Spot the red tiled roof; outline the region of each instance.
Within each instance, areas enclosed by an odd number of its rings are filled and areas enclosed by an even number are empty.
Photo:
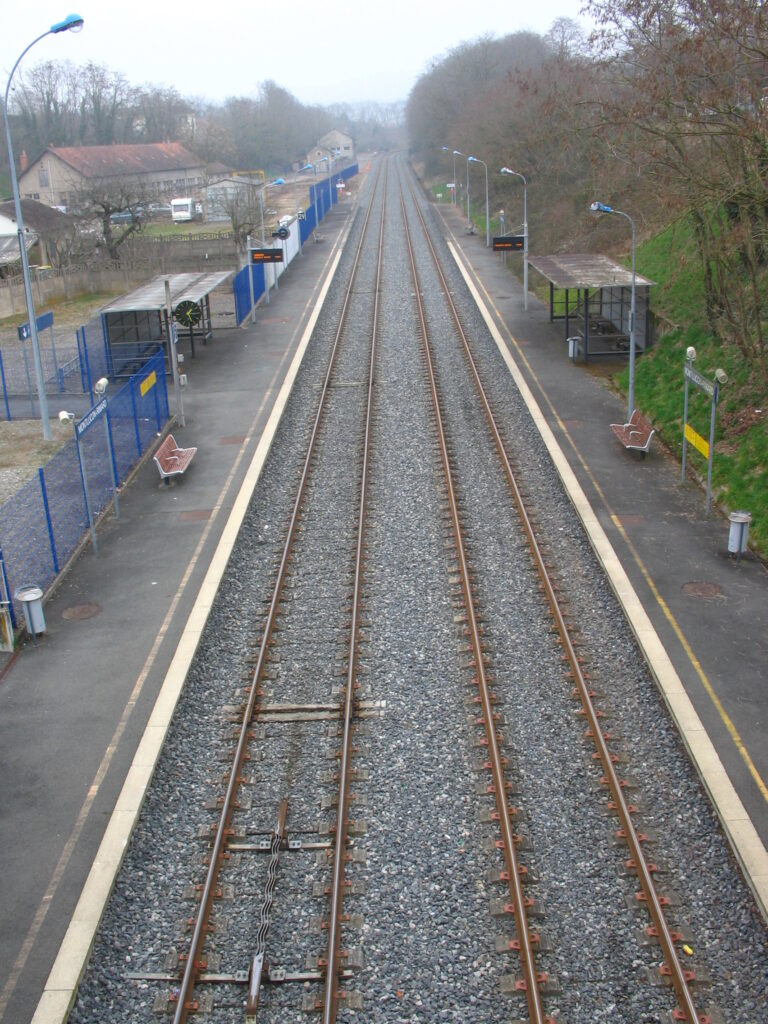
[[[49,151],[86,178],[94,178],[167,171],[185,170],[202,166],[203,161],[177,142],[165,143],[91,146],[83,147],[50,147]]]

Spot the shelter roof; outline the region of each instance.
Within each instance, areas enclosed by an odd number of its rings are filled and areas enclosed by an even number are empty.
[[[592,288],[631,287],[632,281],[631,270],[602,254],[563,254],[546,256],[529,256],[528,262],[557,288],[565,289]],[[656,283],[636,273],[635,278],[636,286],[651,286]]]
[[[209,273],[184,273],[159,275],[146,284],[115,300],[101,310],[102,314],[138,311],[159,311],[165,309],[166,302],[165,293],[165,281],[169,280],[172,306],[176,307],[181,301],[187,300],[199,302],[231,275],[232,271]]]
[[[20,261],[20,252],[19,248],[18,235],[0,235],[0,265],[10,265]],[[25,246],[28,251],[37,241],[37,235],[28,231],[25,235]]]
[[[178,142],[164,143],[86,146],[80,147],[50,147],[47,151],[87,178],[109,177],[119,175],[151,173],[201,167],[203,161]]]

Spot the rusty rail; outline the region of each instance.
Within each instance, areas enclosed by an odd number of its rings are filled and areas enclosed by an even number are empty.
[[[192,996],[199,975],[205,966],[202,957],[220,870],[235,808],[235,798],[240,785],[248,740],[248,729],[256,712],[261,680],[272,636],[300,512],[339,346],[347,316],[380,175],[379,169],[368,207],[334,339],[313,425],[300,481],[291,516],[247,699],[226,791],[210,854],[210,861],[202,893],[184,972],[176,997],[173,1024],[186,1024],[190,1012],[195,1009]]]
[[[328,924],[327,969],[323,1003],[323,1024],[332,1024],[336,1020],[340,995],[339,982],[341,967],[341,927],[348,820],[352,723],[354,708],[354,693],[356,685],[360,604],[364,550],[365,521],[367,505],[369,464],[374,390],[380,291],[386,208],[386,181],[385,177],[385,196],[378,243],[378,252],[370,356],[363,454],[352,604],[352,620],[342,719],[343,733],[339,772],[339,798],[330,901],[330,915]]]
[[[530,1019],[535,1024],[543,1024],[552,1019],[545,1016],[541,998],[540,983],[541,979],[535,968],[534,945],[535,937],[529,928],[526,905],[510,819],[502,756],[499,747],[493,715],[488,681],[484,663],[479,629],[472,591],[469,566],[463,538],[449,455],[440,406],[436,379],[430,351],[429,336],[420,291],[420,285],[401,186],[401,206],[406,240],[415,287],[416,300],[441,454],[461,580],[486,734],[496,802],[511,897],[514,910],[516,931],[524,978],[525,992]]]
[[[637,872],[643,896],[653,923],[669,976],[679,1002],[678,1018],[692,1024],[697,1024],[706,1017],[697,1013],[683,967],[677,955],[671,930],[665,918],[662,903],[654,884],[651,870],[632,820],[630,807],[625,799],[622,786],[596,712],[579,660],[521,493],[509,460],[504,443],[494,417],[448,285],[431,239],[420,207],[411,184],[411,195],[447,301],[467,358],[527,539],[533,560],[543,585],[549,607],[564,649],[589,726],[589,731],[597,750],[621,825],[621,834],[629,848],[631,865]]]

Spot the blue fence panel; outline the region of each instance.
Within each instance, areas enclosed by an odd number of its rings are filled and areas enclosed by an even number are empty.
[[[247,265],[240,270],[234,278],[233,287],[236,311],[236,321],[239,326],[251,311],[251,303],[250,288],[248,275],[252,265]],[[264,265],[253,266],[253,281],[254,303],[258,301],[265,291]]]
[[[44,478],[56,559],[59,567],[63,567],[75,551],[88,525],[88,521],[80,469],[74,440],[72,440],[47,463],[42,472]],[[52,576],[44,581],[35,581],[42,586],[46,586],[53,580]]]
[[[110,375],[109,364],[102,317],[98,317],[81,328],[81,339],[86,355],[86,364],[88,377],[86,390],[91,394],[91,400],[93,400],[92,393],[93,384],[102,377]]]
[[[50,544],[48,527],[39,479],[37,475],[23,486],[10,500],[0,507],[0,547],[3,551],[15,621],[20,622],[23,617],[22,604],[14,599],[15,591],[22,586],[38,585],[44,588],[54,579],[56,572]]]

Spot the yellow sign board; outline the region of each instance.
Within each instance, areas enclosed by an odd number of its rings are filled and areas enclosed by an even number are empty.
[[[149,390],[157,383],[156,371],[152,371],[140,384],[140,393],[142,397],[146,395]]]
[[[685,439],[694,446],[705,458],[709,459],[709,444],[707,440],[696,432],[687,422],[685,425]]]

